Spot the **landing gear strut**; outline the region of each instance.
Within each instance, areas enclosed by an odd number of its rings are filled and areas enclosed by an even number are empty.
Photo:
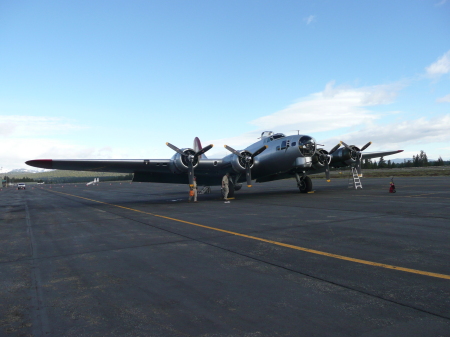
[[[295,177],[296,175],[297,185],[301,193],[306,193],[312,191],[312,182],[310,178],[308,176],[304,175],[300,177],[296,172]]]

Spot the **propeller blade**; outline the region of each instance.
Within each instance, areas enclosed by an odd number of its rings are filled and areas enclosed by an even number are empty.
[[[341,145],[340,143],[338,144],[330,150],[329,154],[331,154],[337,150]]]
[[[341,141],[340,143],[349,150],[352,151],[354,150],[350,147],[350,146],[345,143],[346,142]]]
[[[328,156],[327,155],[324,162],[325,168],[325,173],[327,182],[330,182],[330,172]]]
[[[357,161],[356,159],[356,166],[357,172],[359,177],[362,177],[361,165],[361,161],[362,155],[360,152],[358,155]]]
[[[213,144],[211,144],[205,147],[201,150],[196,153],[195,156],[197,157],[203,154],[209,150],[213,147]]]
[[[265,145],[259,149],[252,154],[252,158],[256,157],[258,155],[268,148],[268,147],[269,146]]]
[[[188,163],[188,171],[189,183],[190,187],[193,187],[193,183],[194,179],[193,181],[194,173],[194,168],[191,160],[189,160]]]
[[[356,170],[358,173],[358,177],[362,177],[362,154],[360,151],[358,154],[358,159],[356,161]]]
[[[362,147],[360,151],[363,151],[367,148],[372,144],[372,142],[368,142],[367,144]]]
[[[167,142],[166,141],[166,145],[173,150],[181,155],[186,156],[188,156],[185,153],[175,146]]]
[[[247,164],[246,167],[246,174],[247,186],[250,187],[252,186],[251,177],[251,169],[249,164]]]
[[[243,158],[244,157],[240,154],[242,153],[240,153],[234,149],[226,145],[223,146],[226,148],[226,149],[239,157]]]

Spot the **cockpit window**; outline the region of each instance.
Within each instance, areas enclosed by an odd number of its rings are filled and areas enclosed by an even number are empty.
[[[285,136],[285,135],[281,133],[276,133],[278,134],[275,134],[270,138],[275,139],[286,137]]]
[[[313,138],[308,136],[302,136],[299,141],[299,148],[301,153],[305,156],[312,156],[315,152],[315,146],[316,148],[315,142]]]

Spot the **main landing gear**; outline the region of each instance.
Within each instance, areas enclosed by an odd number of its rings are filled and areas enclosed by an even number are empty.
[[[235,191],[240,189],[241,186],[235,186],[231,181],[231,179],[230,178],[229,185],[229,190],[228,194],[227,199],[234,199],[234,193]],[[224,197],[224,192],[223,188],[221,188],[221,193],[223,199]]]
[[[297,185],[301,193],[307,193],[311,191],[312,191],[312,183],[311,178],[305,175],[304,175],[300,177],[296,172],[295,176],[297,181]]]

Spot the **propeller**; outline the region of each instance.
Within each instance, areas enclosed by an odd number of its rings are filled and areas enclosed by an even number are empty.
[[[341,141],[340,143],[351,152],[352,158],[355,158],[356,163],[356,167],[358,174],[359,177],[363,176],[362,175],[361,170],[361,166],[362,152],[369,147],[372,143],[373,142],[369,142],[366,144],[360,149],[355,146],[350,146],[345,143],[346,142]]]
[[[247,186],[251,188],[251,167],[254,158],[268,148],[267,144],[263,146],[259,149],[253,153],[248,152],[250,151],[245,151],[239,152],[232,148],[226,145],[224,145],[225,148],[243,160],[241,162],[245,168],[246,172],[246,176]]]
[[[178,153],[185,158],[187,163],[188,169],[189,184],[192,188],[193,184],[194,172],[194,167],[198,160],[199,155],[200,156],[209,150],[213,147],[213,143],[205,147],[199,151],[195,152],[192,150],[183,151],[178,148],[170,143],[166,142],[166,145],[173,150]]]
[[[323,149],[319,149],[315,152],[317,152],[319,162],[323,164],[325,168],[325,173],[327,182],[330,182],[330,169],[329,164],[331,160],[331,156],[330,155],[336,151],[336,150],[342,145],[339,143],[328,152]]]

